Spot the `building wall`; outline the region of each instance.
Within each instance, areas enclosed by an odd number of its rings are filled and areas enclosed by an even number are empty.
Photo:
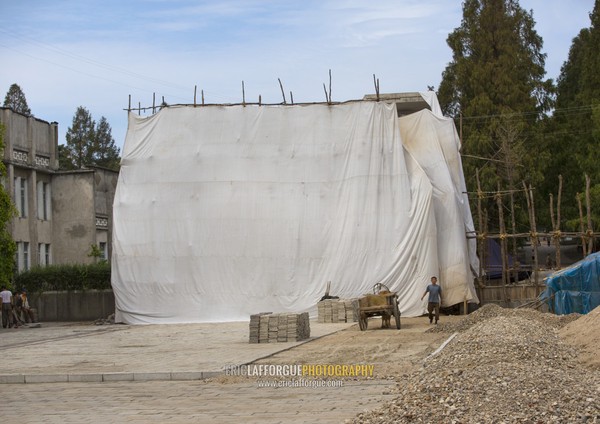
[[[19,270],[25,269],[39,264],[39,247],[42,243],[45,251],[47,245],[51,251],[52,237],[52,225],[51,212],[49,206],[46,213],[38,213],[38,207],[44,206],[44,200],[38,194],[39,184],[46,184],[46,190],[51,191],[52,176],[58,168],[57,148],[58,144],[57,140],[58,134],[57,124],[48,122],[14,112],[7,108],[0,108],[0,122],[5,126],[3,160],[7,169],[7,174],[5,187],[11,195],[20,213],[9,225],[9,229],[18,247],[18,254]],[[45,200],[50,201],[50,192]],[[25,196],[21,201],[22,189]],[[26,254],[23,253],[26,245]]]
[[[21,183],[26,189],[26,213],[13,219],[9,225],[9,229],[18,246],[19,271],[37,265],[53,264],[90,263],[97,260],[88,256],[92,244],[105,246],[107,259],[109,260],[112,236],[112,204],[119,172],[100,168],[94,168],[75,171],[58,171],[58,125],[17,113],[7,108],[0,108],[0,121],[5,127],[3,160],[7,168],[6,188],[16,204],[21,203]],[[27,265],[22,264],[24,246],[28,246]]]
[[[94,259],[88,256],[91,251],[91,245],[96,243],[96,225],[94,203],[94,170],[83,170],[56,174],[53,178],[52,194],[54,263],[92,263]]]

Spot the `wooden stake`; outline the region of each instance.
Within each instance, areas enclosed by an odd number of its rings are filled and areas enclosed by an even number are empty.
[[[201,95],[202,105],[206,104],[205,103],[204,93],[202,89],[201,91]]]
[[[331,95],[332,91],[332,78],[331,69],[329,69],[329,95],[328,102],[331,103],[332,97]]]
[[[294,103],[293,94],[291,90],[290,92],[290,99],[292,106]]]
[[[280,79],[278,78],[279,83],[283,99],[283,104],[286,104],[286,100],[284,91],[282,83]]]
[[[325,95],[326,102],[329,103],[328,100],[328,95],[327,90],[325,84],[326,83],[323,83],[323,87]]]
[[[243,96],[242,103],[245,108],[245,89],[244,82],[242,79],[242,94]]]
[[[153,93],[153,100],[152,105],[153,115],[155,112],[155,93]]]
[[[263,96],[259,95],[259,101],[258,99],[259,105],[260,107],[262,104],[262,97]]]
[[[194,88],[194,107],[196,107],[197,91],[197,85],[195,85]]]
[[[129,95],[128,110],[129,113],[131,110],[131,95]]]
[[[373,73],[374,86],[375,84],[376,97],[377,101],[380,101],[379,92],[379,79],[376,79],[375,73],[374,75]]]

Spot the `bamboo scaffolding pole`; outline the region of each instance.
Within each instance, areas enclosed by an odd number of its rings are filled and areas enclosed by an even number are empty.
[[[533,271],[535,274],[535,285],[538,286],[538,271],[537,244],[538,244],[534,213],[533,208],[533,198],[531,190],[527,190],[527,185],[523,180],[523,187],[525,188],[529,219],[531,228],[530,235],[530,241],[533,251],[533,258],[534,260]]]
[[[589,175],[585,174],[586,186],[586,199],[587,221],[587,225],[588,243],[588,247],[587,251],[590,253],[594,251],[594,237],[592,221],[591,212],[590,189],[590,185],[591,183]]]
[[[481,237],[477,237],[478,248],[480,256],[479,264],[478,283],[479,287],[484,287],[483,278],[483,263],[485,263],[486,257],[484,253],[485,237],[485,232],[483,226],[482,206],[481,201],[481,196],[478,196],[477,203],[478,225],[480,236]],[[479,170],[477,167],[476,172],[476,178],[478,194],[481,193],[481,187],[479,175]]]
[[[510,194],[510,199],[511,223],[511,227],[512,234],[516,234],[516,221],[515,212],[514,197],[514,193],[511,189]],[[512,237],[512,254],[515,259],[518,257],[516,237]],[[513,281],[516,282],[518,281],[518,277],[519,269],[517,262],[517,266],[513,266]]]
[[[538,244],[537,228],[535,210],[535,203],[533,193],[533,188],[529,184],[529,195],[531,202],[532,229],[533,233],[536,234],[534,247],[533,252],[534,250],[534,259],[535,281],[535,285],[538,286],[539,284],[539,257],[538,248],[539,242]]]
[[[501,248],[502,270],[502,280],[503,296],[503,300],[505,303],[508,299],[507,291],[506,287],[507,283],[507,273],[506,273],[508,266],[507,262],[506,247],[506,239],[504,236],[506,232],[505,229],[503,208],[502,197],[499,193],[496,197],[496,202],[498,210],[498,217],[500,233]],[[498,189],[500,188],[498,183]]]
[[[581,197],[581,193],[577,193],[576,198],[578,205],[579,217],[581,236],[582,250],[583,257],[584,259],[587,255],[587,240],[585,232],[583,213],[582,206]]]
[[[556,227],[554,230],[555,234],[553,238],[556,252],[556,256],[555,261],[557,269],[561,269],[561,251],[560,247],[561,233],[560,229],[561,225],[561,216],[560,212],[562,192],[562,183],[563,185],[562,175],[559,175],[559,186],[557,200],[557,210]]]

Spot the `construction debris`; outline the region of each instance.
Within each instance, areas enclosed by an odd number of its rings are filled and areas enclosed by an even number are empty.
[[[101,318],[94,321],[94,325],[110,325],[115,324],[115,313],[111,314],[106,318]]]
[[[559,330],[571,321],[575,325],[578,315],[560,317],[531,310],[510,310],[491,305],[483,308],[457,324],[438,325],[434,331],[456,331],[460,332],[438,354],[425,360],[421,369],[403,377],[398,383],[396,398],[379,409],[360,414],[351,422],[358,424],[417,423],[435,422],[458,423],[490,423],[509,422],[532,423],[585,423],[600,422],[600,376],[597,371],[578,361],[578,348],[564,342],[559,336]],[[588,330],[597,334],[599,327]],[[598,322],[589,318],[587,322]]]

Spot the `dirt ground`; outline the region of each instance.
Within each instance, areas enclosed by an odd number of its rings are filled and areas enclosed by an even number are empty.
[[[431,333],[426,331],[433,327],[425,316],[414,318],[402,318],[400,331],[395,328],[387,329],[381,329],[381,319],[376,317],[370,319],[368,331],[360,331],[358,324],[338,332],[312,341],[254,362],[256,364],[282,365],[289,364],[332,364],[336,365],[353,364],[364,364],[373,365],[373,378],[395,378],[411,372],[415,369],[420,368],[424,358],[436,349],[450,336],[446,333]],[[440,323],[457,322],[464,317],[458,316],[440,316]],[[227,378],[223,377],[221,382],[226,382]]]

